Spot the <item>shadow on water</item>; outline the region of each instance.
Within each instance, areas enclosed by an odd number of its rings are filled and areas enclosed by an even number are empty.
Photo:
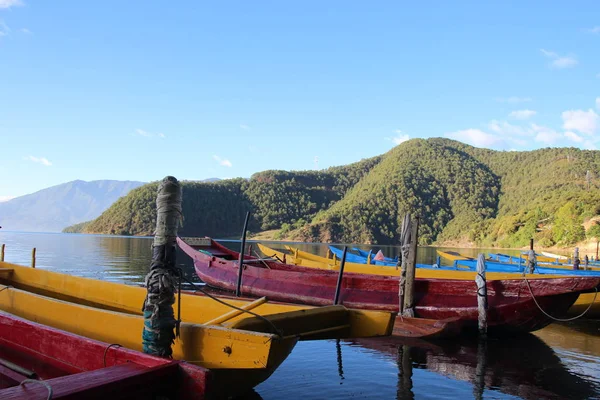
[[[591,382],[571,372],[556,353],[543,340],[531,334],[503,340],[478,341],[475,337],[449,341],[428,342],[416,339],[389,338],[357,339],[349,342],[351,346],[358,346],[378,351],[395,360],[398,367],[398,399],[414,399],[413,384],[420,384],[411,379],[415,370],[422,369],[437,373],[452,379],[468,382],[473,385],[473,398],[482,399],[486,390],[490,390],[526,399],[555,398],[581,399],[596,398],[600,397],[600,385]]]

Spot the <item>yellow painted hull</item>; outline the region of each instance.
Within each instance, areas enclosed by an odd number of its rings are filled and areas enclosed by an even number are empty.
[[[466,257],[459,254],[455,254],[453,253],[436,250],[436,252],[440,257],[452,262],[460,260],[467,260],[471,259],[470,257]]]
[[[141,308],[146,295],[146,289],[144,288],[62,274],[44,270],[0,262],[0,268],[13,269],[10,273],[0,274],[0,283],[5,284],[46,296],[84,305],[142,316]],[[391,335],[395,314],[388,312],[346,309],[342,306],[330,307],[318,307],[273,303],[267,301],[250,310],[254,313],[265,316],[276,315],[281,320],[281,313],[289,313],[284,315],[286,335],[299,334],[304,339],[312,339],[307,333],[307,321],[314,325],[330,326],[332,316],[338,314],[341,307],[347,315],[346,320],[349,327],[336,331],[330,331],[328,338],[353,338]],[[182,294],[181,307],[181,318],[185,323],[202,324],[231,312],[231,308],[207,297],[188,294]],[[248,318],[249,314],[241,313],[240,315],[227,319],[222,325],[234,328]],[[226,298],[226,302],[237,307],[246,307],[250,301],[231,298]],[[177,309],[178,298],[173,309]],[[321,333],[317,338],[324,338]]]
[[[576,316],[586,312],[585,318],[596,318],[600,317],[600,294],[596,295],[596,293],[585,293],[580,295],[576,301],[571,307],[568,311],[569,316]]]
[[[0,309],[23,318],[107,343],[115,343],[134,350],[142,351],[142,334],[144,320],[142,316],[110,311],[54,299],[11,287],[0,285]],[[181,323],[181,337],[175,340],[173,347],[173,355],[175,359],[185,360],[212,369],[274,369],[284,360],[295,345],[297,338],[280,339],[276,335],[257,332],[238,330],[216,326]],[[232,351],[225,351],[226,347]]]

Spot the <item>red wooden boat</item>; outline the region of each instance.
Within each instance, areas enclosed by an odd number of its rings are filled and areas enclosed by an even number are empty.
[[[526,332],[540,329],[552,322],[540,309],[553,316],[563,316],[582,292],[591,291],[600,284],[600,278],[592,277],[541,278],[525,280],[517,277],[513,279],[487,281],[488,303],[488,329],[490,333],[501,331]],[[338,271],[321,270],[247,257],[244,262],[242,292],[247,295],[268,297],[276,300],[316,305],[332,304],[338,277]],[[459,317],[467,328],[476,328],[478,316],[476,293],[477,289],[475,281],[441,279],[415,279],[415,312],[417,317],[439,320]],[[178,237],[179,247],[193,259],[197,275],[209,285],[228,290],[235,290],[238,274],[238,253],[223,246],[208,238],[197,240],[193,247]],[[343,276],[340,302],[350,308],[398,311],[398,278],[386,276],[348,273]],[[539,308],[529,291],[528,282]]]
[[[160,358],[93,340],[25,320],[11,314],[0,312],[0,399],[92,399],[147,399],[159,395],[167,398],[190,399],[201,399],[210,397],[207,391],[211,375],[209,370],[183,362]]]

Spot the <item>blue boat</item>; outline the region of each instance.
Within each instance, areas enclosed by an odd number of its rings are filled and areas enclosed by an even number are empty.
[[[534,269],[534,273],[573,276],[600,276],[600,271],[581,270],[577,270],[561,268],[555,268],[550,265],[545,265],[543,266],[538,264]],[[523,261],[521,265],[515,264],[510,264],[487,260],[485,263],[487,271],[494,272],[523,273],[526,267],[526,263]],[[474,271],[476,268],[477,260],[458,260],[454,262],[454,267],[466,267]]]
[[[347,252],[346,257],[346,261],[361,264],[367,264],[367,258],[360,255],[349,252]],[[396,266],[396,262],[379,261],[371,259],[370,265],[394,266]],[[337,248],[333,246],[329,246],[330,251],[339,259],[341,259],[343,255],[343,250]]]
[[[352,250],[356,252],[361,256],[368,260],[368,259],[372,259],[376,254],[372,250],[368,251],[368,252],[359,248],[354,247]],[[390,263],[397,263],[398,261],[398,257],[393,258],[385,257],[384,256],[384,261]]]

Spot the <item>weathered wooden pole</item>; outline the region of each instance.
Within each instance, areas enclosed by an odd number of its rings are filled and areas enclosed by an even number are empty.
[[[246,215],[242,234],[241,241],[241,248],[239,256],[238,265],[239,268],[238,273],[236,288],[236,296],[239,297],[241,296],[241,289],[243,270],[244,250],[246,241],[247,227],[249,219],[250,213],[251,212],[247,212]]]
[[[398,263],[400,264],[401,268],[399,279],[399,309],[398,314],[402,315],[404,308],[404,301],[406,282],[406,274],[410,248],[410,241],[411,225],[410,214],[406,214],[403,220],[400,236],[400,254]]]
[[[528,253],[528,257],[527,264],[526,268],[524,270],[524,274],[526,273],[530,273],[530,274],[534,273],[536,265],[537,265],[537,259],[534,250],[534,238],[530,239],[530,249]]]
[[[171,346],[175,338],[175,330],[179,322],[175,319],[173,307],[179,273],[176,267],[176,237],[182,213],[182,193],[180,184],[175,177],[167,176],[159,184],[156,202],[157,212],[156,230],[153,245],[153,255],[150,270],[145,279],[147,294],[143,305],[144,321],[143,338],[143,352],[150,354],[168,358],[172,356]]]
[[[478,327],[480,335],[484,338],[487,334],[487,314],[488,304],[486,280],[486,275],[485,256],[481,252],[478,256],[476,270],[477,274],[475,279],[477,287],[478,318]]]
[[[342,258],[339,271],[337,283],[334,298],[334,305],[337,305],[339,302],[339,298],[341,290],[341,286],[343,281],[343,276],[346,259],[347,253],[347,246],[345,246],[343,252]]]
[[[34,268],[35,268],[36,264],[36,248],[34,248],[32,249],[31,258],[31,267]]]
[[[415,282],[418,241],[419,217],[416,217],[412,223],[412,227],[410,247],[406,272],[406,276],[404,296],[404,305],[402,315],[406,317],[414,317],[414,286]]]
[[[600,241],[597,241],[597,245],[596,252],[595,260],[598,261],[599,252],[600,242]]]
[[[2,244],[0,247],[0,261],[2,261],[3,263],[5,256],[5,244]]]

